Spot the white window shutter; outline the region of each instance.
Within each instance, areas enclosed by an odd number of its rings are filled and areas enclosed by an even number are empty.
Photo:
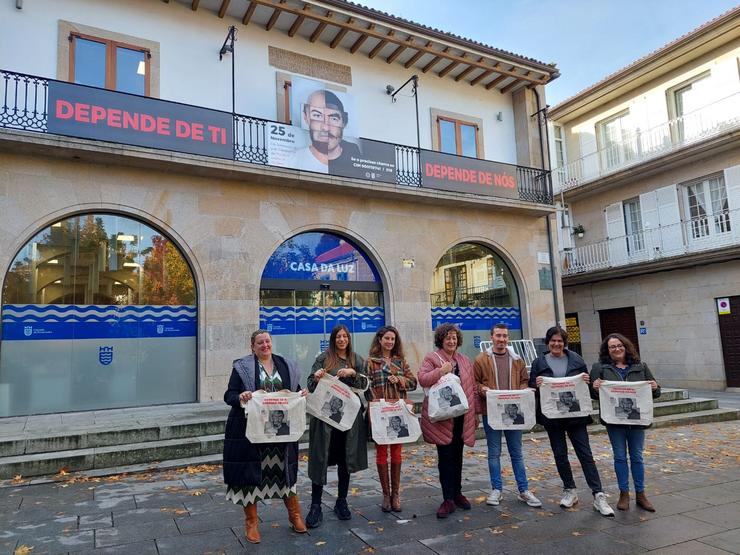
[[[657,196],[655,190],[639,195],[640,203],[640,212],[644,241],[647,257],[651,259],[660,253],[660,245],[659,226]]]
[[[568,209],[560,204],[557,205],[556,220],[556,224],[558,235],[560,250],[569,249],[573,247],[572,238],[572,228],[569,220]]]
[[[740,237],[740,165],[738,165],[724,170],[724,178],[728,202],[728,207],[730,211],[730,224],[733,237]]]
[[[605,212],[607,234],[609,251],[610,265],[615,266],[625,264],[627,260],[627,256],[626,235],[623,208],[622,202],[617,202],[606,207]]]
[[[676,184],[656,189],[657,213],[660,230],[660,240],[659,244],[662,256],[673,256],[684,252],[684,244],[677,190]]]

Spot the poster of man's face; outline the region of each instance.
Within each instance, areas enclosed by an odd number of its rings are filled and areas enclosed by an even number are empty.
[[[520,408],[519,404],[513,403],[505,403],[503,409],[504,407],[503,413],[501,414],[503,422],[511,425],[524,424],[524,415]]]
[[[461,402],[459,397],[453,393],[452,387],[448,386],[444,386],[439,390],[438,395],[438,401],[440,406],[445,407],[449,407],[459,405]]]
[[[619,397],[617,406],[615,408],[615,417],[622,419],[633,419],[640,420],[640,411],[634,398],[630,397]]]
[[[580,403],[576,398],[574,392],[570,391],[567,391],[558,393],[558,400],[556,403],[558,411],[562,413],[573,412],[578,412],[581,410]]]
[[[401,416],[395,415],[390,417],[386,431],[387,431],[388,437],[393,438],[405,437],[409,437],[409,433],[408,426]]]
[[[321,410],[322,415],[338,423],[341,421],[344,413],[343,406],[344,408],[344,401],[340,398],[330,392],[327,392],[327,399],[324,403]]]
[[[268,411],[268,420],[265,425],[265,433],[278,436],[291,434],[286,412],[280,409],[276,409]]]

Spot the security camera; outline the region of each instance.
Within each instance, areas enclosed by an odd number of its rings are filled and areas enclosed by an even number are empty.
[[[391,85],[387,85],[385,89],[387,95],[391,95],[395,90],[395,87]]]

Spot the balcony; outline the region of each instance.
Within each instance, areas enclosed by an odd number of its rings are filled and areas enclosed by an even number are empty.
[[[603,148],[582,157],[566,165],[552,170],[554,192],[559,193],[575,189],[588,183],[692,145],[720,135],[730,130],[740,128],[740,91],[646,131],[637,130],[624,135],[622,141],[614,142]]]
[[[656,262],[671,258],[708,252],[733,246],[740,246],[740,210],[728,210],[706,217],[701,217],[669,225],[644,230],[638,233],[611,238],[598,242],[569,249],[561,252],[561,265],[563,278],[632,265]]]
[[[495,199],[522,201],[526,203],[552,205],[553,201],[549,172],[540,169],[443,154],[410,146],[363,138],[361,143],[374,149],[389,148],[395,150],[395,161],[391,152],[388,166],[394,166],[394,175],[381,180],[382,184],[395,186],[398,191],[406,190],[429,191],[433,188],[438,190],[471,193],[477,196]],[[157,109],[174,113],[179,109],[212,113],[227,121],[222,130],[228,131],[228,141],[224,142],[226,155],[220,154],[210,155],[240,163],[286,169],[298,169],[283,165],[278,166],[270,164],[268,131],[272,128],[285,124],[249,115],[226,113],[199,107],[123,93],[118,93],[81,85],[77,85],[36,76],[0,70],[0,92],[2,99],[0,110],[0,128],[49,134],[49,110],[50,84],[73,91],[87,91],[88,96],[96,94],[112,94],[128,98],[131,103],[149,103]],[[449,160],[456,160],[458,165],[471,167],[467,174],[480,172],[488,177],[487,183],[477,180],[477,188],[442,187],[425,178],[422,171],[422,161],[435,156],[442,156]],[[499,187],[508,188],[505,195],[477,193],[487,186],[494,190],[494,178],[504,174],[509,180]],[[168,145],[147,144],[142,146],[159,150],[193,153],[193,150],[176,150],[170,141]],[[103,141],[125,144],[142,145],[106,137]],[[121,110],[118,108],[115,128],[121,128]],[[362,177],[333,174],[342,177]],[[85,116],[90,120],[95,114]],[[142,117],[151,115],[142,113]]]

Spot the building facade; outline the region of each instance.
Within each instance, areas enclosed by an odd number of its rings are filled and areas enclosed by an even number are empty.
[[[340,0],[300,2],[264,0],[136,1],[41,0],[0,7],[0,86],[5,94],[0,119],[0,264],[3,278],[0,354],[0,417],[220,399],[234,359],[247,353],[249,334],[260,326],[272,331],[275,351],[298,360],[305,377],[336,323],[348,325],[357,351],[365,356],[375,330],[384,323],[398,326],[414,366],[432,346],[433,327],[445,321],[460,323],[465,335],[463,350],[472,356],[494,321],[509,322],[514,337],[540,337],[557,318],[559,275],[552,270],[548,216],[554,212],[549,174],[543,170],[547,150],[536,111],[544,104],[544,85],[558,75],[556,67]]]
[[[733,9],[550,109],[553,182],[559,208],[557,219],[566,316],[586,358],[595,361],[601,339],[610,332],[620,332],[631,339],[664,385],[718,389],[740,386],[740,319],[740,262],[738,256],[740,245],[740,9]]]

